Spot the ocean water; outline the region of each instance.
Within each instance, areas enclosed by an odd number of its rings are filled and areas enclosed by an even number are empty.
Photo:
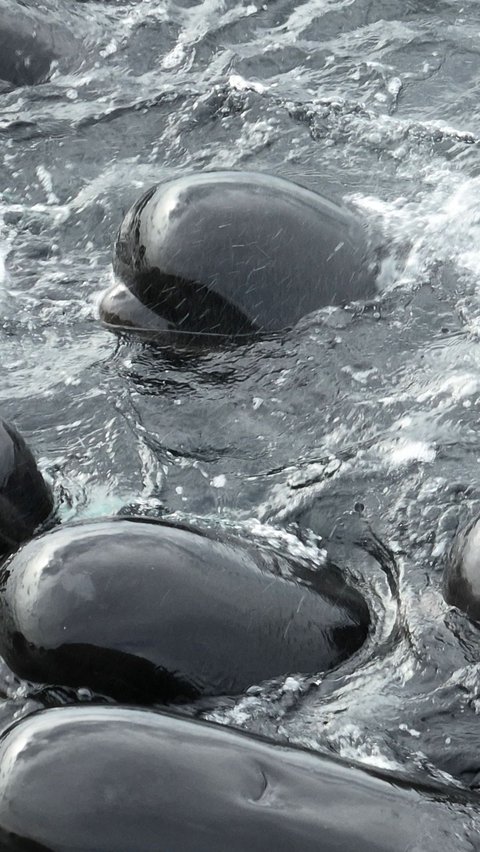
[[[197,708],[201,716],[422,779],[442,779],[455,786],[480,786],[480,630],[442,601],[441,572],[456,529],[480,510],[480,6],[476,0],[293,0],[115,1],[42,0],[42,14],[77,37],[75,57],[55,67],[48,83],[2,90],[0,97],[0,412],[23,432],[53,484],[61,521],[128,511],[183,518],[260,539],[314,566],[325,549],[365,589],[376,622],[370,640],[360,653],[331,674],[289,678],[252,688],[247,695]],[[281,337],[195,355],[155,348],[133,338],[117,338],[101,327],[96,315],[100,295],[111,283],[111,251],[116,230],[128,206],[151,184],[182,171],[217,168],[249,169],[279,174],[311,189],[341,194],[381,232],[384,255],[378,298],[366,305],[321,310]],[[0,670],[0,727],[54,697],[22,682],[3,666]]]

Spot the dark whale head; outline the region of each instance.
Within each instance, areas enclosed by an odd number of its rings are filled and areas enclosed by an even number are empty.
[[[128,211],[118,231],[112,263],[117,284],[128,288],[133,298],[129,301],[117,286],[103,300],[99,315],[111,330],[150,330],[165,337],[168,332],[243,340],[259,334],[277,334],[295,326],[303,317],[323,307],[342,304],[372,296],[376,289],[377,259],[367,224],[342,204],[276,176],[252,172],[218,171],[185,175],[165,181],[147,191]]]
[[[60,21],[53,11],[42,3],[8,0],[0,0],[0,91],[11,88],[34,85],[48,81],[55,67],[73,67],[78,63],[82,50],[82,43],[65,20]]]
[[[454,606],[463,611],[474,621],[480,622],[480,517],[477,517],[458,532],[448,557],[444,572],[444,597],[447,603]]]
[[[48,517],[53,507],[53,500],[51,490],[42,477],[33,455],[22,436],[12,425],[0,419],[0,554],[5,554],[16,549],[19,544],[31,537],[36,527]]]

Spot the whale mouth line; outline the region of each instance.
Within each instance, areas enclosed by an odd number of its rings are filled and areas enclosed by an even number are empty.
[[[197,333],[220,334],[224,336],[260,333],[263,329],[256,322],[248,317],[243,310],[214,289],[216,281],[212,281],[211,285],[163,272],[156,267],[146,272],[139,272],[130,276],[124,282],[136,298],[146,307],[181,331]],[[223,331],[217,331],[221,327]]]
[[[191,340],[197,338],[208,341],[210,339],[221,341],[236,340],[243,340],[247,342],[254,339],[278,339],[282,334],[291,330],[291,327],[286,327],[280,331],[264,331],[260,330],[256,331],[235,333],[236,332],[225,333],[205,331],[186,330],[173,326],[169,328],[161,329],[155,329],[151,327],[133,324],[111,322],[104,318],[100,318],[101,324],[107,329],[126,334],[135,333],[145,334],[151,339],[174,336],[180,338],[184,337]]]

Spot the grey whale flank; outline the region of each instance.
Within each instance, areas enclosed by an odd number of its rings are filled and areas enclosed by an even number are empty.
[[[284,746],[223,727],[164,714],[114,707],[76,707],[40,712],[16,725],[0,742],[0,834],[40,845],[10,848],[89,852],[275,852],[399,852],[421,848],[423,852],[467,852],[475,847],[470,813],[479,811],[472,796],[432,785],[417,789],[393,774],[365,770],[343,761]]]

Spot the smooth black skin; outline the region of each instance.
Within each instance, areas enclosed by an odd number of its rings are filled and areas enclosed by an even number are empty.
[[[341,205],[281,178],[253,172],[218,171],[188,175],[167,181],[151,189],[136,202],[124,218],[116,242],[113,262],[116,279],[126,285],[141,302],[161,317],[172,330],[232,336],[280,331],[293,326],[305,315],[323,306],[345,304],[374,294],[376,268],[368,231],[361,219]],[[137,320],[132,313],[132,327]]]
[[[22,437],[14,426],[0,419],[0,555],[6,554],[16,549],[18,545],[32,536],[36,527],[47,519],[53,507],[53,499],[50,487],[45,482],[37,466],[33,455]]]
[[[4,852],[51,852],[51,849],[34,841],[29,840],[23,836],[9,832],[6,832],[0,828],[0,849]]]
[[[253,684],[288,673],[317,672],[332,668],[358,649],[367,637],[370,619],[366,602],[334,567],[315,572],[317,591],[301,583],[275,576],[279,558],[232,539],[216,539],[188,528],[142,519],[115,519],[60,527],[29,542],[6,563],[0,575],[0,652],[10,667],[24,678],[43,683],[89,688],[119,700],[143,703],[189,699],[204,695],[239,694]]]
[[[473,813],[478,816],[477,799],[443,787],[413,788],[401,779],[298,749],[286,747],[219,726],[168,715],[115,707],[75,707],[46,710],[18,723],[0,743],[0,826],[4,832],[20,836],[54,852],[237,852],[445,852],[466,852],[476,848],[471,826]]]
[[[445,566],[443,578],[443,589],[446,602],[465,612],[474,621],[480,622],[480,518],[477,517],[458,532],[456,536]]]
[[[34,3],[19,3],[14,0],[0,0],[0,80],[13,87],[31,85],[44,82],[49,78],[52,64],[55,60],[61,60],[68,56],[75,56],[79,46],[77,41],[67,28],[60,25],[41,9],[35,8],[40,4]]]

